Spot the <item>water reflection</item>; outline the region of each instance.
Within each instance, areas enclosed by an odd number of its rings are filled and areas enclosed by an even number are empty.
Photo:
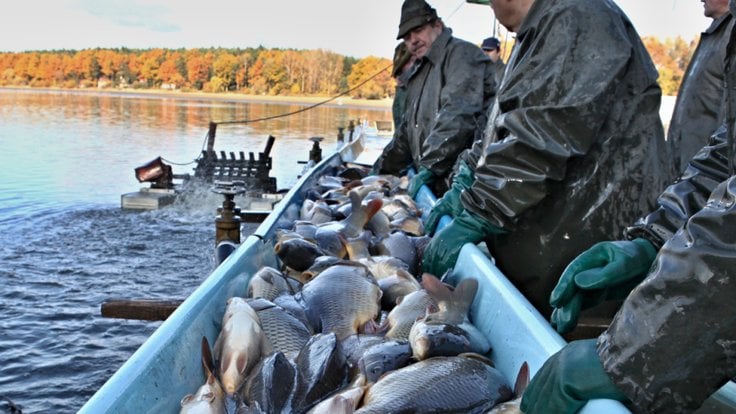
[[[202,149],[209,121],[265,117],[297,110],[302,106],[187,99],[163,99],[146,96],[122,96],[114,94],[0,89],[0,263],[0,367],[0,396],[8,397],[26,412],[75,413],[161,323],[105,319],[100,316],[100,303],[109,298],[140,298],[185,299],[213,269],[214,215],[223,198],[207,190],[161,211],[137,213],[120,210],[120,195],[143,186],[135,180],[133,169],[160,155],[168,160],[186,163],[196,158]],[[324,149],[334,148],[338,125],[352,119],[390,120],[390,109],[370,110],[335,106],[318,108],[283,119],[218,128],[215,150],[261,152],[270,133],[278,138],[272,150],[274,168],[271,175],[277,177],[280,189],[291,186],[301,168],[295,162],[308,158],[309,136],[325,136]],[[175,172],[191,172],[195,165],[174,165]]]

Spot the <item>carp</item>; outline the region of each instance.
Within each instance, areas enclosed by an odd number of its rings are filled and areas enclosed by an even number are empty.
[[[268,343],[265,335],[260,325],[260,321],[256,312],[242,297],[231,297],[228,301],[222,323],[222,329],[215,343],[215,356],[220,363],[219,377],[226,395],[233,395],[243,383],[250,369],[255,366],[262,356],[268,353]]]
[[[279,296],[286,294],[293,294],[301,289],[301,282],[295,279],[288,277],[278,270],[269,266],[264,266],[255,273],[248,282],[247,291],[247,296],[251,298],[263,298],[270,301]]]
[[[399,299],[397,304],[389,313],[382,325],[382,330],[386,332],[386,337],[390,339],[408,341],[410,331],[416,320],[424,316],[428,309],[433,310],[437,308],[435,300],[430,296],[426,290],[422,289],[411,293]]]
[[[437,412],[448,413],[484,413],[492,407],[511,398],[513,394],[504,377],[487,359],[474,354],[462,354],[458,356],[430,358],[389,373],[367,389],[364,395],[363,404],[355,413],[359,414],[382,413]]]
[[[490,343],[483,333],[470,322],[468,312],[478,289],[478,281],[472,278],[464,279],[453,289],[441,282],[431,274],[425,273],[422,279],[422,286],[435,301],[438,308],[437,312],[429,312],[412,326],[410,334],[410,341],[415,358],[422,359],[437,355],[447,356],[452,354],[470,351],[481,354],[488,354],[491,349]]]
[[[312,327],[321,333],[334,332],[340,340],[356,333],[368,322],[375,320],[380,310],[380,304],[381,290],[373,277],[364,266],[356,263],[355,265],[339,264],[328,268],[304,285],[301,291],[294,296],[298,302],[302,303]]]
[[[225,394],[223,389],[215,375],[215,368],[209,344],[206,337],[202,337],[202,362],[206,380],[204,384],[200,386],[195,394],[187,394],[181,401],[181,405],[180,414],[225,414]]]

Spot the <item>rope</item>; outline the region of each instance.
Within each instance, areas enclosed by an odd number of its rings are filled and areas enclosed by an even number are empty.
[[[241,120],[226,121],[214,122],[219,125],[238,124],[244,124],[269,120],[290,116],[313,109],[330,102],[355,90],[361,87],[379,75],[392,67],[393,63],[385,67],[374,74],[354,87],[330,98],[295,111],[261,118]],[[206,146],[208,134],[205,134],[201,150],[199,155],[191,161],[184,163],[179,163],[170,161],[162,157],[162,160],[170,164],[181,166],[189,165],[197,162],[201,157],[201,153]]]
[[[334,96],[328,99],[295,111],[277,115],[261,118],[245,120],[225,121],[215,122],[219,125],[249,123],[270,120],[293,115],[313,109],[319,106],[323,105],[349,93],[359,88],[376,77],[380,74],[392,67],[392,64],[387,66],[354,87],[353,88]]]
[[[450,13],[446,19],[448,21],[452,18],[455,13],[466,3],[466,0],[462,0],[456,8]]]

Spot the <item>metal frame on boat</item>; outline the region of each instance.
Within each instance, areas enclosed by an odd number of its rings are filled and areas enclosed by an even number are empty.
[[[195,391],[202,384],[204,377],[200,354],[202,335],[214,344],[228,297],[245,296],[248,280],[263,266],[279,266],[273,247],[277,229],[291,227],[306,196],[306,191],[314,185],[320,176],[330,173],[344,162],[355,162],[364,149],[364,135],[356,128],[357,138],[345,144],[339,151],[324,159],[304,174],[254,233],[246,238],[236,250],[226,258],[107,382],[81,408],[80,413],[178,413],[182,396]],[[485,333],[493,347],[491,359],[512,385],[522,363],[528,362],[531,376],[539,369],[547,358],[564,346],[565,341],[492,263],[491,259],[476,246],[469,244],[462,249],[451,282],[473,277],[479,281],[479,289],[470,311],[471,318],[479,329]],[[593,400],[583,408],[582,413],[629,413],[621,403],[610,400]],[[736,401],[736,386],[732,382],[714,395],[711,407],[735,407],[729,403]],[[427,212],[436,199],[425,186],[419,193],[417,201]]]

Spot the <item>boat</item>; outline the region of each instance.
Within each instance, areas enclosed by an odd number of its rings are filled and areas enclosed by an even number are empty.
[[[367,150],[365,132],[358,126],[355,139],[344,143],[336,152],[322,160],[304,173],[253,234],[249,235],[160,326],[151,336],[84,405],[79,412],[84,414],[117,413],[178,413],[182,396],[195,392],[202,383],[203,375],[200,353],[202,336],[213,344],[218,334],[217,327],[223,316],[226,300],[233,296],[245,296],[248,280],[263,266],[278,267],[280,262],[273,251],[278,229],[290,227],[299,214],[299,208],[305,199],[307,189],[312,188],[321,176],[331,173],[344,163],[368,164],[379,152]],[[477,246],[468,243],[463,248],[450,281],[456,283],[469,277],[478,280],[479,288],[470,310],[470,317],[490,341],[493,351],[490,359],[512,385],[523,363],[527,363],[532,377],[548,358],[564,346],[566,342],[495,266],[489,255]],[[709,400],[705,412],[731,412],[736,406],[736,385],[729,383]],[[612,400],[593,400],[579,412],[585,414],[606,412],[613,414],[630,412],[620,403]],[[427,187],[422,187],[416,199],[426,215],[436,199]],[[446,216],[439,225],[448,222]]]
[[[367,136],[393,136],[394,132],[394,126],[393,121],[380,120],[372,121],[367,120],[362,122]]]

